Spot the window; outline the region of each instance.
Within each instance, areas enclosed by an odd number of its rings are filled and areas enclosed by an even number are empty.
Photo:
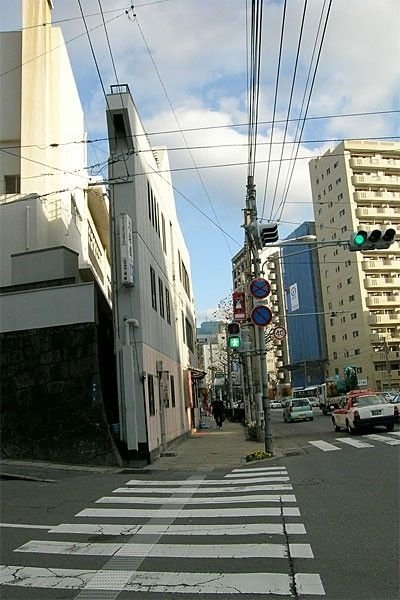
[[[165,219],[163,213],[161,213],[161,225],[162,241],[162,245],[164,253],[167,254],[166,234],[165,223]]]
[[[316,184],[319,185],[319,178],[316,179]]]
[[[344,216],[345,214],[345,209],[341,209],[339,213],[339,216]]]
[[[353,338],[358,337],[359,335],[359,334],[358,330],[354,331],[353,330],[352,336],[353,334]]]
[[[346,225],[341,228],[341,232],[343,233],[347,231],[347,226]]]
[[[353,302],[355,298],[354,295],[350,295],[349,298],[349,302]]]
[[[337,359],[337,353],[335,350],[333,353],[333,359]]]
[[[357,367],[356,371],[358,372],[356,373],[362,373],[362,367]]]
[[[333,343],[336,341],[336,336],[334,335],[333,334],[331,338]]]
[[[337,168],[338,164],[338,160],[337,162],[335,162],[333,166],[335,167],[333,168]]]
[[[333,318],[330,318],[330,326],[334,326],[335,323]]]
[[[186,344],[186,328],[185,317],[183,311],[181,311],[182,325],[182,332],[183,340]]]
[[[6,175],[4,176],[5,186],[5,194],[19,194],[20,192],[20,177],[19,173],[14,175]]]
[[[170,379],[171,397],[171,403],[172,407],[174,407],[176,406],[175,387],[174,380],[174,376],[172,375],[170,375]]]
[[[155,411],[154,390],[154,386],[153,375],[148,374],[147,377],[148,398],[149,408],[149,412],[150,416],[154,416],[155,415]]]
[[[344,334],[342,337],[342,338],[344,341],[347,340],[347,334]]]
[[[329,167],[326,172],[327,175],[329,175],[331,171],[331,170]]]
[[[148,215],[150,222],[152,218],[151,205],[151,190],[149,182],[147,180],[147,193],[148,211]]]
[[[361,353],[360,349],[355,349],[355,355],[360,355],[360,351]]]
[[[154,269],[150,266],[150,274],[151,290],[151,294],[152,306],[154,310],[157,310],[157,305],[156,284],[156,278]]]
[[[357,313],[351,313],[351,320],[353,320],[357,318]]]
[[[337,197],[338,201],[343,199],[343,193],[340,193]]]
[[[341,178],[338,178],[336,181],[336,185],[337,185],[341,182]]]
[[[171,324],[171,315],[170,298],[170,294],[168,289],[166,286],[165,291],[166,311],[166,317],[168,324]]]
[[[340,281],[337,285],[337,289],[341,289],[342,288],[342,284]]]
[[[164,288],[162,280],[159,278],[158,282],[159,284],[159,298],[160,314],[162,318],[165,318],[164,296]]]
[[[347,267],[351,265],[351,260],[347,260],[346,262],[345,260],[345,266]]]
[[[328,191],[332,191],[333,187],[332,184],[329,184],[328,189]]]
[[[191,324],[188,319],[185,319],[186,331],[186,339],[187,345],[191,352],[194,352],[194,343],[193,328]]]
[[[335,368],[335,375],[339,375],[339,369],[337,368]]]
[[[351,284],[352,282],[352,277],[348,277],[350,278],[347,278],[347,284]]]

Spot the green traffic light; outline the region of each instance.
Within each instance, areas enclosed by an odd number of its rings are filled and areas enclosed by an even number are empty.
[[[355,235],[353,240],[355,245],[360,246],[362,246],[365,242],[366,238],[364,234],[360,232]]]
[[[239,336],[231,336],[229,339],[229,348],[233,349],[238,348],[241,346],[241,340]]]

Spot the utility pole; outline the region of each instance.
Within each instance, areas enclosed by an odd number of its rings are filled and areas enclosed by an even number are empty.
[[[264,434],[265,452],[272,452],[272,434],[271,429],[270,406],[268,391],[268,380],[266,356],[266,348],[264,331],[264,327],[256,327],[255,337],[259,358],[262,407],[264,415]],[[249,175],[247,181],[246,207],[244,228],[246,233],[247,247],[253,258],[254,270],[254,278],[260,277],[260,260],[258,254],[258,231],[255,231],[257,224],[256,190],[253,176]]]
[[[390,391],[392,387],[391,374],[391,367],[389,359],[389,349],[387,340],[385,337],[383,344],[385,356],[385,360],[387,373],[388,381],[388,388]]]

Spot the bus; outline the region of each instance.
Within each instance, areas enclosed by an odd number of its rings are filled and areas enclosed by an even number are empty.
[[[327,389],[326,382],[322,384],[314,385],[299,389],[294,389],[292,395],[293,398],[302,398],[306,397],[309,398],[311,405],[320,407],[325,406],[327,397]]]

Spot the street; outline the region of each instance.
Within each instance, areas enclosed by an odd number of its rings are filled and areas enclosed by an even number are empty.
[[[399,591],[399,429],[391,434],[382,431],[352,437],[330,431],[330,418],[317,415],[311,423],[284,424],[278,409],[272,416],[274,436],[286,455],[269,461],[255,462],[226,469],[202,467],[193,470],[157,469],[157,462],[150,468],[124,471],[120,469],[62,470],[43,467],[14,469],[19,475],[31,473],[38,481],[7,478],[2,480],[1,544],[2,548],[1,597],[7,599],[120,599],[160,597],[170,600],[177,597],[189,600],[200,594],[224,600],[238,594],[247,599],[281,597],[309,599],[323,596],[329,600],[395,600]],[[226,427],[236,435],[244,433],[236,423]],[[331,444],[336,450],[314,445],[314,440]],[[224,432],[216,432],[223,452]],[[351,439],[359,443],[356,447],[345,442]]]

